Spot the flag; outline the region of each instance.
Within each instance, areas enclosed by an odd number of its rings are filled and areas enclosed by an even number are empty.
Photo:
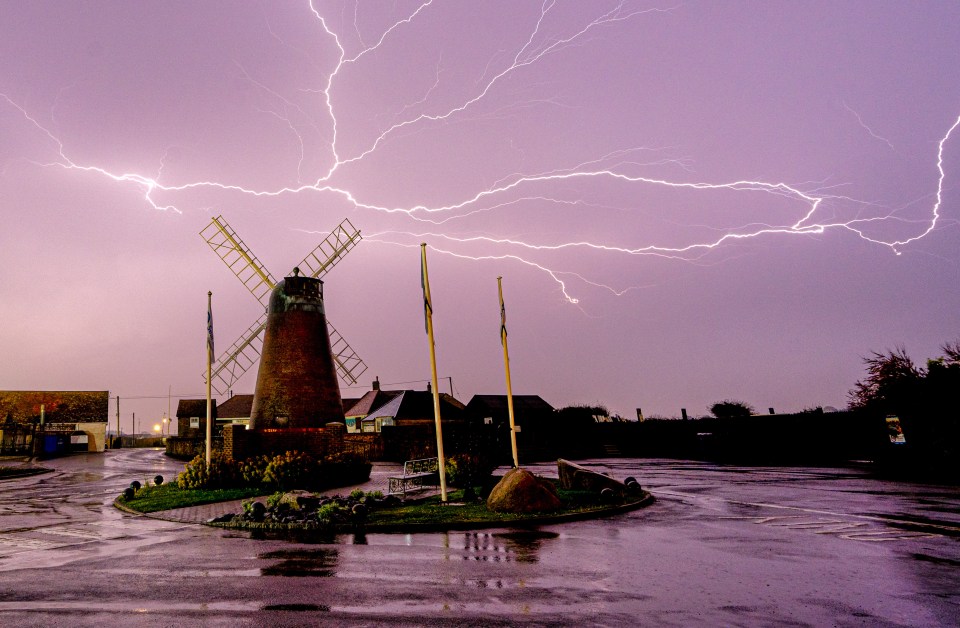
[[[433,311],[430,293],[429,282],[427,274],[426,249],[426,243],[421,244],[422,249],[421,270],[421,282],[423,294],[424,306],[424,312],[425,332],[428,332],[428,325],[427,320],[428,316],[432,316]]]
[[[500,331],[501,339],[501,345],[505,344],[507,336],[506,322],[505,307],[502,292],[502,288],[501,277],[498,277],[498,287],[500,303],[501,323]]]
[[[213,361],[215,353],[214,346],[214,334],[213,330],[212,307],[210,299],[208,297],[207,335],[207,345],[208,355],[211,362]]]

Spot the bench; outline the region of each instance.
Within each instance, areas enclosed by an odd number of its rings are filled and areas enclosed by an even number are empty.
[[[438,479],[438,458],[430,458],[405,461],[403,468],[403,475],[389,478],[388,494],[394,494],[399,493],[405,496],[407,491],[422,488],[428,480]]]

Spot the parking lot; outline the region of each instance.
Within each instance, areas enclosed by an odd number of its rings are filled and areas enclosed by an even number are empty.
[[[120,450],[44,461],[54,473],[0,482],[0,625],[172,625],[195,621],[205,625],[299,625],[324,622],[334,624],[533,625],[957,625],[960,605],[960,489],[880,481],[859,469],[743,468],[670,460],[606,459],[582,462],[615,477],[634,476],[658,498],[649,508],[614,517],[531,529],[504,529],[412,535],[360,534],[296,542],[210,528],[192,523],[126,515],[113,508],[110,502],[130,481],[160,474],[172,479],[182,465],[156,450]],[[545,475],[557,474],[555,465],[539,464],[528,467]]]

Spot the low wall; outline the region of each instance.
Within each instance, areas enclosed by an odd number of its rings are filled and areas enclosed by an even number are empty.
[[[229,425],[224,427],[223,448],[226,454],[236,460],[241,460],[258,455],[279,455],[289,451],[298,451],[306,453],[318,460],[343,453],[345,449],[346,426],[341,423],[331,423],[322,428],[285,428],[248,430],[242,425]]]
[[[347,453],[354,454],[366,460],[372,461],[377,460],[383,460],[384,444],[382,436],[377,433],[347,433],[344,438],[344,448]]]
[[[206,448],[206,438],[177,437],[168,437],[166,440],[166,455],[177,459],[186,460],[190,460],[199,455],[204,455]],[[212,450],[219,451],[224,448],[224,439],[219,437],[214,437],[211,443]]]

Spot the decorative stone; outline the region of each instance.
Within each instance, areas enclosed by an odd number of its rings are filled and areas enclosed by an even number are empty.
[[[278,506],[286,505],[289,508],[297,510],[315,510],[320,504],[320,498],[312,493],[302,490],[285,492],[278,502]]]
[[[622,496],[627,493],[627,487],[622,483],[608,476],[590,470],[582,466],[560,458],[557,462],[560,484],[564,489],[573,490],[585,490],[599,493],[605,488],[610,488],[615,495]]]
[[[540,512],[557,510],[562,506],[554,486],[549,481],[539,478],[527,470],[519,468],[514,468],[507,472],[492,490],[487,501],[487,507],[491,510],[497,512],[520,513]]]

